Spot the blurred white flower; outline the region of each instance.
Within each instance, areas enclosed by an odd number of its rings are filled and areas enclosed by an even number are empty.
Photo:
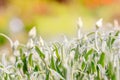
[[[13,52],[14,56],[20,56],[20,54],[19,50],[16,50]]]
[[[34,47],[34,44],[32,39],[29,39],[27,43],[27,48],[30,49]]]
[[[101,28],[103,23],[102,24],[103,19],[102,18],[100,19],[96,22],[96,27],[97,29]]]
[[[39,40],[39,44],[40,46],[44,46],[44,41],[40,35]]]
[[[64,40],[62,40],[66,43],[68,43],[68,40],[66,36],[64,35],[63,34]]]
[[[89,39],[88,38],[87,35],[84,35],[84,39],[85,41]]]
[[[114,20],[114,30],[120,30],[118,21],[116,20]]]
[[[19,45],[19,41],[17,39],[13,44],[14,49],[18,49],[17,48]]]
[[[82,28],[83,27],[83,23],[81,17],[79,17],[77,21],[77,24],[78,28]]]
[[[78,39],[82,38],[81,37],[81,28],[83,27],[83,23],[81,18],[79,17],[77,21],[77,28],[78,26],[77,33]]]
[[[34,26],[29,32],[29,37],[35,38],[36,36],[36,28]]]

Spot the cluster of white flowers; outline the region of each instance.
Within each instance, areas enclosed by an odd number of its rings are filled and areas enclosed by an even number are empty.
[[[119,62],[120,56],[120,36],[119,25],[117,21],[115,19],[113,26],[114,26],[111,31],[107,32],[108,31],[104,31],[103,22],[102,24],[103,19],[98,20],[95,25],[96,29],[95,31],[84,34],[82,34],[81,30],[82,32],[83,23],[81,18],[79,18],[77,22],[78,30],[77,34],[77,38],[72,39],[68,40],[66,36],[63,36],[64,41],[58,42],[53,42],[49,43],[45,41],[41,38],[43,37],[37,35],[35,26],[32,28],[29,33],[29,38],[26,44],[22,44],[17,40],[13,42],[9,37],[1,33],[0,32],[0,36],[3,36],[9,40],[12,49],[13,55],[8,57],[4,54],[2,58],[2,62],[0,64],[0,80],[34,80],[32,79],[39,80],[89,80],[119,80],[120,72],[120,65],[119,67],[120,61]],[[102,29],[103,31],[100,30]]]

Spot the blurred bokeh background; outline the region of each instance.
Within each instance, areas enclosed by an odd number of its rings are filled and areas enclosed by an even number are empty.
[[[76,22],[77,18],[81,16],[82,19],[84,24],[84,28],[86,31],[92,29],[95,23],[95,21],[102,17],[104,20],[104,22],[111,22],[115,19],[117,19],[120,23],[120,1],[118,0],[0,0],[0,33],[3,33],[9,36],[14,40],[18,39],[19,40],[24,43],[26,40],[28,35],[27,34],[30,29],[34,26],[36,26],[39,35],[40,35],[45,39],[49,39],[55,37],[56,37],[59,35],[64,34],[68,36],[74,36],[76,33]],[[0,46],[4,45],[7,42],[5,38],[1,37],[0,38]]]

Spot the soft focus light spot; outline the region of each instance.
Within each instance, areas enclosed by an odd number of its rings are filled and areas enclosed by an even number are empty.
[[[24,25],[22,21],[18,18],[14,17],[16,18],[12,18],[9,24],[10,30],[11,32],[16,33],[21,32],[23,29]]]

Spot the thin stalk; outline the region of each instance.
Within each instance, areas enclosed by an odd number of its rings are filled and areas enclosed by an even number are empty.
[[[96,30],[95,35],[95,46],[98,51],[99,51],[98,42],[98,38],[97,40],[98,36],[98,30]]]
[[[11,47],[13,47],[13,43],[12,39],[11,39],[6,35],[2,33],[0,33],[0,36],[2,36],[6,38],[10,43]]]

